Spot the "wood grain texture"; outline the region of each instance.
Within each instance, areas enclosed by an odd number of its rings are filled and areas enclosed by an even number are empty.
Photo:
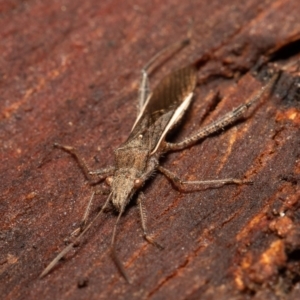
[[[0,295],[5,299],[300,299],[300,116],[299,67],[289,63],[299,60],[300,42],[299,0],[199,1],[136,1],[104,0],[26,1],[0,1],[0,181]],[[271,95],[264,97],[258,106],[249,113],[248,118],[184,151],[170,154],[161,163],[186,180],[213,179],[228,177],[246,178],[253,181],[253,185],[238,186],[230,185],[217,189],[208,189],[192,193],[180,193],[174,189],[160,173],[144,187],[149,228],[158,242],[166,247],[162,251],[143,241],[137,206],[131,205],[123,217],[117,239],[117,250],[133,283],[128,285],[109,256],[109,243],[116,216],[110,213],[96,223],[81,244],[44,279],[37,279],[43,269],[64,246],[64,241],[77,226],[92,191],[78,166],[69,155],[52,147],[54,142],[75,146],[93,170],[113,163],[113,150],[126,139],[135,120],[139,70],[150,57],[165,46],[185,36],[190,23],[193,19],[193,44],[165,64],[151,82],[152,87],[171,69],[205,58],[206,65],[198,71],[199,81],[194,102],[179,131],[171,140],[178,141],[245,101],[266,83],[267,67],[257,68],[266,56],[280,67],[287,66]],[[106,198],[99,196],[92,210],[94,215]],[[203,83],[201,79],[209,75],[215,75]]]

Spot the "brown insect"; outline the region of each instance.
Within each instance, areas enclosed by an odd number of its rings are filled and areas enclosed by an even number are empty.
[[[234,122],[248,110],[262,95],[268,89],[274,84],[279,74],[277,74],[252,98],[209,125],[201,129],[193,135],[178,143],[168,143],[165,138],[169,131],[179,122],[191,103],[197,80],[197,70],[194,64],[189,65],[173,72],[165,77],[152,92],[150,92],[148,75],[157,65],[157,61],[178,51],[183,47],[188,44],[189,40],[184,40],[161,51],[150,60],[142,70],[139,95],[138,115],[128,138],[120,147],[115,150],[115,165],[95,171],[90,171],[73,147],[56,144],[54,145],[70,153],[77,159],[87,178],[97,175],[100,181],[105,179],[110,186],[110,191],[107,199],[101,210],[91,222],[87,222],[92,201],[96,192],[93,192],[88,204],[80,227],[72,234],[77,236],[67,247],[60,252],[44,270],[40,276],[42,277],[49,273],[62,257],[74,247],[89,229],[93,223],[103,212],[110,202],[119,213],[113,229],[111,244],[111,252],[118,268],[126,280],[129,282],[129,278],[115,251],[115,240],[117,225],[127,205],[134,194],[138,193],[138,202],[142,226],[145,239],[159,248],[163,248],[152,239],[148,232],[146,224],[146,211],[143,205],[145,195],[140,190],[146,181],[150,178],[154,171],[158,171],[165,175],[179,190],[184,190],[186,185],[211,185],[218,186],[230,183],[238,184],[249,183],[249,181],[231,178],[202,181],[183,181],[170,171],[160,165],[159,160],[162,154],[187,148],[193,145],[202,139]]]

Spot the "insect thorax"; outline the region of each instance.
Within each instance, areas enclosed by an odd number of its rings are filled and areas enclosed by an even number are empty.
[[[147,159],[148,161],[149,151],[145,149],[138,147],[130,147],[126,147],[118,148],[115,152],[115,161],[116,169],[128,168],[137,170],[138,173],[140,172],[143,173],[146,167]],[[141,174],[137,174],[137,176],[140,176]]]
[[[120,148],[116,150],[115,155],[116,170],[113,177],[112,187],[112,202],[114,206],[118,211],[123,210],[136,190],[136,179],[138,179],[142,176],[145,171],[148,158],[148,151],[135,148]]]

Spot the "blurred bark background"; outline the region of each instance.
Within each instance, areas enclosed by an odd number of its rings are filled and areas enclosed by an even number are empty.
[[[299,0],[225,0],[163,1],[77,0],[11,0],[0,2],[0,174],[1,178],[0,193],[0,295],[4,299],[300,299],[300,92],[299,63],[300,43]],[[168,155],[161,164],[186,180],[213,179],[230,177],[252,179],[253,185],[229,185],[216,189],[205,189],[191,193],[179,193],[160,173],[144,186],[149,229],[157,241],[166,247],[162,251],[144,242],[135,198],[121,221],[117,237],[117,250],[133,283],[129,285],[119,273],[109,254],[109,243],[116,216],[112,211],[96,222],[78,247],[69,253],[48,276],[41,280],[37,278],[44,268],[65,245],[64,241],[78,225],[92,190],[73,158],[52,146],[55,141],[76,147],[91,168],[98,169],[113,163],[113,150],[126,139],[135,120],[139,72],[144,63],[163,47],[185,37],[192,21],[193,43],[165,64],[153,77],[152,87],[169,71],[206,57],[206,65],[199,69],[199,82],[193,104],[172,140],[178,141],[244,102],[267,82],[273,69],[285,69],[270,94],[265,95],[244,121],[240,121],[189,149]],[[91,211],[94,216],[106,197],[98,196]]]

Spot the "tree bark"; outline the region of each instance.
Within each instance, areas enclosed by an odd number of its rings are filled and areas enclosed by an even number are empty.
[[[1,163],[0,240],[0,293],[3,299],[287,299],[300,299],[300,87],[299,71],[300,35],[299,0],[185,1],[173,0],[164,2],[107,0],[23,1],[0,2],[0,118]],[[274,71],[284,70],[274,87],[240,120],[186,150],[170,154],[161,160],[161,164],[185,180],[205,180],[231,177],[252,180],[252,185],[229,185],[186,193],[178,192],[163,175],[157,174],[143,188],[148,219],[147,223],[154,239],[165,247],[162,251],[143,240],[138,210],[134,197],[121,220],[117,235],[117,252],[132,282],[128,284],[120,274],[110,255],[109,247],[116,214],[110,211],[96,221],[79,246],[75,248],[43,279],[38,278],[45,267],[65,246],[65,240],[78,225],[94,187],[90,186],[75,160],[65,152],[52,148],[55,142],[74,146],[93,170],[113,164],[113,150],[126,139],[135,120],[139,73],[144,64],[162,48],[184,38],[190,29],[193,43],[164,64],[151,78],[151,87],[155,86],[164,75],[187,64],[202,61],[206,64],[198,69],[198,83],[193,104],[180,127],[168,139],[178,142],[246,101],[265,85]],[[91,219],[105,201],[105,196],[97,196],[91,211]]]

